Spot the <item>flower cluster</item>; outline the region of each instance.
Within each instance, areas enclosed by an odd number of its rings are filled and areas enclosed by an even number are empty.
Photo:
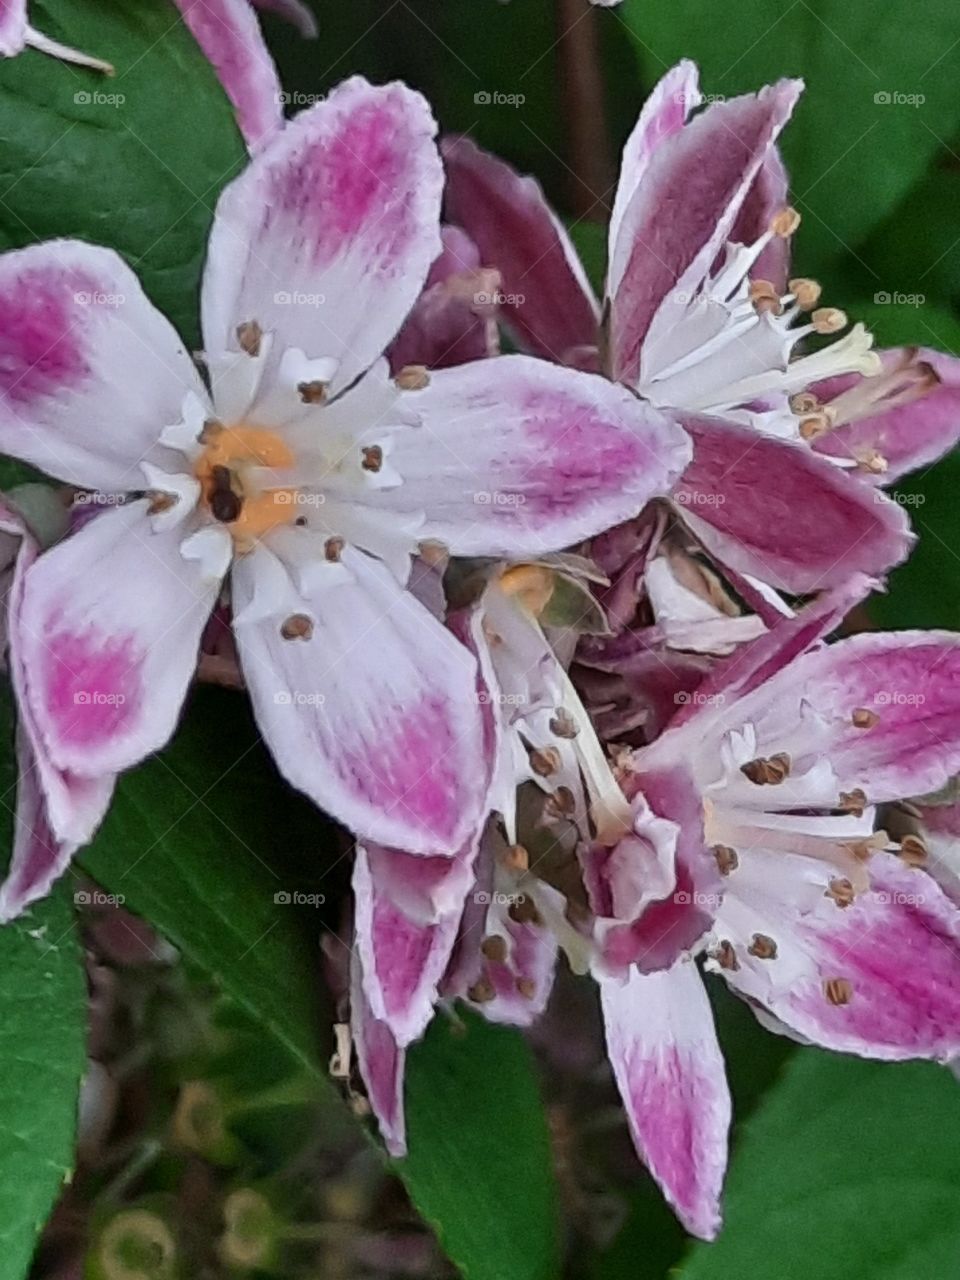
[[[611,223],[606,297],[601,305],[538,186],[460,137],[438,145],[428,105],[407,87],[351,80],[267,137],[218,203],[202,285],[203,354],[195,361],[115,252],[60,240],[0,256],[0,297],[11,322],[0,340],[0,448],[75,489],[67,526],[39,539],[35,493],[12,493],[0,515],[7,586],[6,636],[20,722],[17,843],[0,910],[9,919],[46,891],[103,820],[117,775],[169,741],[199,662],[232,665],[283,775],[355,834],[350,1041],[388,1149],[404,1153],[403,1057],[442,1003],[462,999],[491,1019],[528,1026],[546,1007],[558,958],[598,984],[609,1053],[638,1151],[688,1229],[716,1234],[731,1104],[702,974],[719,975],[774,1031],[867,1057],[951,1059],[960,1051],[960,924],[953,775],[960,773],[960,637],[944,633],[826,637],[911,549],[909,520],[883,486],[950,449],[960,434],[960,368],[950,356],[914,349],[884,352],[787,265],[797,222],[776,144],[802,88],[789,81],[700,110],[696,68],[682,62],[653,91],[627,144]],[[498,354],[500,323],[521,351]]]

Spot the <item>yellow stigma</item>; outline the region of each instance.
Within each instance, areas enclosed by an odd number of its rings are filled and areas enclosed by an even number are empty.
[[[262,428],[243,425],[225,426],[218,423],[209,423],[201,436],[205,448],[195,466],[195,474],[202,487],[203,499],[214,518],[224,525],[238,543],[248,545],[277,526],[292,523],[297,517],[296,490],[289,487],[264,487],[262,479],[255,480],[250,474],[253,470],[287,470],[293,467],[295,458],[288,444],[277,435]]]

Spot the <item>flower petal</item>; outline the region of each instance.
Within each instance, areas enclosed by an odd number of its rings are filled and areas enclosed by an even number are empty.
[[[930,876],[905,866],[891,854],[879,852],[868,863],[870,887],[843,910],[823,895],[814,911],[801,915],[794,906],[789,873],[765,878],[765,885],[778,885],[781,900],[753,899],[748,888],[731,885],[730,896],[740,902],[739,929],[769,933],[777,939],[778,956],[768,961],[751,960],[744,951],[739,969],[722,971],[730,985],[774,1014],[792,1033],[827,1048],[885,1060],[933,1058],[944,1062],[960,1053],[960,913]]]
[[[377,877],[377,868],[386,858],[404,856],[389,850],[380,850],[380,860],[372,861],[363,845],[357,846],[353,879],[356,941],[362,964],[363,989],[373,1017],[385,1024],[401,1048],[421,1037],[432,1018],[440,983],[456,943],[462,911],[462,903],[425,924],[411,919],[391,900],[390,893]],[[410,858],[415,864],[442,860]],[[465,879],[464,892],[469,883],[469,876]]]
[[[703,1239],[714,1239],[720,1227],[719,1200],[726,1163],[731,1106],[722,1056],[716,1038],[710,1006],[695,963],[681,960],[669,970],[648,976],[633,972],[624,984],[609,979],[600,984],[608,1051],[638,1153],[687,1230]]]
[[[905,512],[891,501],[865,490],[834,466],[816,457],[806,446],[779,440],[723,419],[684,415],[681,420],[693,439],[694,457],[672,495],[691,531],[719,561],[781,590],[801,595],[840,584],[853,573],[880,574],[906,558],[913,540]]]
[[[279,766],[286,778],[364,839],[418,854],[455,854],[483,818],[487,787],[482,717],[476,691],[476,660],[376,561],[347,546],[339,563],[295,564],[297,529],[286,541],[274,536],[270,547],[262,544],[234,565],[234,631],[258,721]],[[311,626],[310,636],[286,640],[280,632],[285,620],[300,614]]]
[[[500,314],[523,348],[554,362],[565,363],[570,350],[596,343],[599,309],[576,252],[564,228],[550,208],[538,183],[532,177],[523,177],[498,158],[477,148],[467,137],[446,138],[441,144],[447,176],[445,207],[448,220],[464,229],[479,248],[483,266],[495,268],[500,274]]]
[[[788,177],[778,147],[774,145],[769,150],[745,198],[732,228],[729,238],[731,242],[747,246],[753,244],[768,230],[775,215],[788,205]],[[776,235],[764,248],[750,271],[751,278],[769,281],[780,294],[786,292],[789,272],[790,240]]]
[[[222,85],[236,112],[238,124],[246,142],[252,148],[264,144],[283,124],[282,95],[276,68],[264,41],[258,20],[249,0],[175,0],[186,24],[220,78]]]
[[[203,332],[208,356],[238,351],[237,325],[253,322],[274,335],[273,352],[299,347],[311,357],[333,357],[340,365],[331,392],[348,386],[381,355],[419,295],[431,263],[440,251],[439,215],[443,173],[434,139],[435,123],[423,98],[399,83],[377,88],[356,77],[341,83],[325,100],[296,116],[219,197],[202,291]]]
[[[315,17],[307,5],[301,0],[252,0],[255,7],[261,11],[274,13],[281,17],[297,29],[303,38],[316,38],[318,31]]]
[[[726,241],[746,195],[792,111],[802,86],[797,81],[782,81],[755,94],[715,103],[658,147],[623,216],[618,240],[631,246],[613,301],[610,325],[613,377],[632,380],[638,376],[641,346],[657,308],[674,287],[692,295]]]
[[[0,341],[0,449],[66,482],[100,490],[130,490],[142,486],[139,463],[152,452],[165,425],[181,418],[183,399],[189,391],[204,398],[202,381],[174,329],[146,298],[135,275],[115,252],[74,241],[53,241],[0,256],[0,306],[6,319]]]
[[[0,0],[0,56],[11,57],[20,53],[24,48],[27,26],[27,0]]]
[[[154,534],[148,519],[146,501],[137,501],[96,516],[70,537],[42,555],[27,572],[18,623],[28,706],[44,749],[56,767],[88,779],[128,768],[165,744],[173,732],[196,663],[201,636],[219,590],[219,581],[206,579],[180,554],[180,530]],[[55,815],[51,815],[58,835],[65,836]]]
[[[355,952],[351,962],[351,1029],[360,1072],[367,1090],[367,1096],[389,1154],[397,1158],[406,1154],[406,1133],[403,1096],[404,1088],[405,1052],[397,1043],[386,1024],[374,1017],[364,994],[362,966],[358,956]]]
[[[628,391],[597,376],[559,368],[526,356],[513,354],[433,373],[428,387],[405,394],[404,405],[420,416],[421,426],[396,435],[391,460],[404,483],[375,495],[384,507],[403,512],[424,512],[427,520],[420,536],[445,542],[456,555],[529,555],[556,551],[635,515],[650,498],[667,491],[689,455],[684,433],[671,418],[642,403]]]
[[[887,468],[882,473],[858,469],[857,478],[876,484],[886,485],[919,468],[931,464],[955,446],[960,436],[960,358],[927,349],[895,349],[880,353],[886,374],[900,367],[928,366],[937,379],[936,385],[920,397],[871,414],[868,403],[857,417],[836,427],[813,444],[820,453],[846,461],[878,453],[886,460]],[[869,386],[870,380],[854,376],[814,386],[811,390],[824,402],[854,388],[862,394]],[[883,409],[882,401],[875,407]]]
[[[618,184],[608,234],[609,258],[607,293],[612,297],[616,295],[631,255],[632,243],[630,237],[621,235],[625,215],[658,147],[667,139],[683,128],[690,114],[701,102],[698,67],[690,60],[682,60],[660,79],[646,100],[635,125],[624,147]]]

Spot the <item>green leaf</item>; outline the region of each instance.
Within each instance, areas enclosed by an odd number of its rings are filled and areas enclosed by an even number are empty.
[[[435,1020],[424,1042],[413,1049],[408,1066],[407,1102],[409,1157],[395,1165],[421,1212],[436,1230],[441,1243],[468,1280],[554,1280],[559,1273],[559,1240],[556,1195],[548,1131],[531,1051],[517,1031],[488,1024],[474,1014],[465,1013],[462,1027],[442,1017]]]
[[[230,106],[212,70],[168,0],[31,0],[30,21],[47,36],[111,61],[117,71],[113,77],[67,65],[34,50],[0,62],[0,250],[60,236],[76,237],[118,249],[140,276],[148,294],[190,344],[197,345],[198,276],[218,191],[244,161],[245,152]]]
[[[338,907],[348,889],[348,864],[341,845],[313,808],[281,783],[250,720],[245,698],[221,690],[201,689],[194,696],[191,712],[170,748],[121,779],[109,817],[91,847],[81,857],[82,866],[109,892],[124,895],[126,906],[152,923],[309,1071],[329,1102],[333,1093],[327,1074],[333,1013],[321,1001],[319,941],[324,928],[338,923]],[[413,1051],[408,1080],[411,1157],[396,1166],[421,1212],[437,1229],[445,1246],[472,1280],[553,1280],[556,1242],[553,1185],[547,1133],[530,1052],[517,1033],[470,1019],[461,1038],[440,1018],[424,1044]],[[298,892],[327,899],[317,907],[281,900]]]
[[[75,932],[70,888],[64,884],[48,899],[32,908],[24,917],[0,929],[0,1255],[2,1280],[18,1280],[27,1273],[39,1233],[72,1169],[79,1085],[84,1070],[87,1011],[86,985],[81,952]],[[14,795],[15,777],[9,693],[4,691],[0,708],[7,750],[0,765],[4,796]],[[4,843],[9,849],[13,814],[5,812]]]
[[[931,1064],[872,1063],[804,1049],[791,1060],[782,1079],[740,1134],[725,1196],[726,1225],[717,1242],[694,1247],[681,1271],[684,1280],[714,1280],[775,1274],[779,1280],[937,1280],[955,1273],[960,1247],[960,1205],[956,1192],[960,1171],[960,1099],[955,1078],[945,1069]]]
[[[700,62],[706,94],[732,96],[784,76],[802,76],[808,87],[794,119],[785,132],[782,145],[791,175],[791,198],[806,217],[798,242],[798,269],[817,274],[826,262],[852,252],[918,181],[960,124],[960,96],[956,95],[954,61],[945,55],[958,39],[954,0],[887,0],[880,18],[874,5],[843,0],[728,0],[677,0],[670,4],[653,4],[646,0],[627,0],[619,11],[636,37],[639,56],[649,83],[683,55]],[[876,275],[876,289],[892,287]]]

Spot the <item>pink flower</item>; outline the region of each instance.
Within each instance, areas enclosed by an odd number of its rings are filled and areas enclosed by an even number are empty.
[[[236,111],[241,132],[251,149],[262,146],[283,124],[283,105],[288,99],[281,89],[275,65],[264,41],[255,10],[274,12],[288,20],[304,37],[313,38],[317,33],[315,21],[311,12],[301,0],[175,0],[185,22],[218,75],[225,91]]]
[[[796,354],[810,333],[838,334],[847,320],[836,308],[820,307],[816,282],[788,276],[788,239],[800,218],[786,204],[787,182],[775,143],[799,96],[800,84],[789,80],[690,114],[701,102],[695,66],[685,61],[666,74],[652,93],[626,146],[609,232],[608,270],[603,308],[594,298],[573,246],[536,184],[460,137],[443,145],[448,174],[447,216],[477,243],[483,263],[501,274],[501,318],[522,347],[563,363],[596,369],[602,351],[606,372],[679,416],[694,437],[694,459],[673,494],[674,510],[705,549],[745,586],[758,582],[795,595],[835,586],[855,571],[879,575],[906,555],[910,542],[906,519],[891,503],[875,500],[815,454],[830,455],[859,478],[893,477],[935,458],[960,436],[957,361],[932,352],[875,354],[871,337],[860,324],[812,354]]]
[[[596,911],[613,917],[598,935],[602,946],[594,969],[600,980],[608,1048],[637,1148],[688,1229],[709,1239],[717,1232],[730,1106],[722,1059],[694,955],[704,954],[706,970],[720,975],[772,1029],[831,1049],[882,1059],[929,1058],[945,1062],[960,1051],[960,914],[931,876],[918,869],[913,845],[877,829],[877,808],[940,787],[960,768],[960,640],[950,633],[863,635],[828,646],[809,642],[835,624],[837,612],[824,609],[753,643],[751,653],[649,746],[631,756],[624,786],[634,797],[630,832],[620,843],[593,851],[591,894]],[[631,887],[656,884],[655,867],[662,876],[656,902],[630,896]]]
[[[438,540],[457,555],[537,556],[628,517],[672,483],[690,453],[682,429],[620,387],[523,356],[502,357],[428,375],[413,369],[392,380],[382,354],[419,295],[439,245],[442,172],[427,104],[400,84],[378,89],[354,78],[287,126],[220,197],[201,292],[207,387],[176,335],[116,253],[62,240],[0,258],[0,295],[10,318],[0,360],[0,449],[85,490],[105,509],[28,566],[11,623],[22,657],[21,711],[52,770],[98,791],[96,803],[80,803],[71,790],[44,785],[48,817],[56,840],[75,847],[89,839],[107,803],[110,779],[165,743],[176,725],[204,630],[228,578],[238,655],[261,729],[287,779],[368,841],[449,860],[474,837],[485,815],[489,781],[474,656],[404,588],[418,544]]]

